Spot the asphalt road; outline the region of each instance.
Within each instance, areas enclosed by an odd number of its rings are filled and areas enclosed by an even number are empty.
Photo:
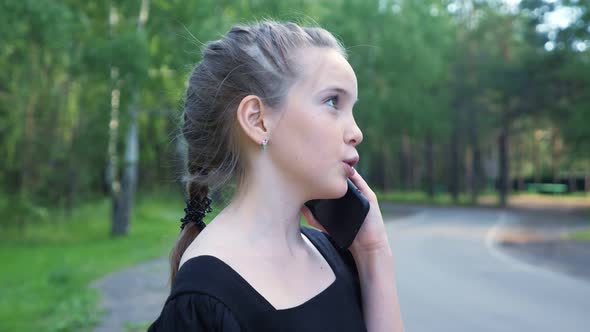
[[[590,331],[590,281],[516,259],[498,244],[497,237],[503,228],[518,224],[522,215],[508,210],[461,208],[422,208],[419,212],[386,223],[395,261],[397,285],[403,319],[407,332],[438,331],[496,331],[561,331]]]

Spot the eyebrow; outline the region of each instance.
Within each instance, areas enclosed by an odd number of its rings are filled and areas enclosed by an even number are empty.
[[[327,91],[334,91],[352,97],[352,94],[348,91],[342,88],[335,86],[331,86],[327,88],[321,90],[320,93],[323,93]],[[354,104],[359,101],[358,97],[354,102],[353,104]]]

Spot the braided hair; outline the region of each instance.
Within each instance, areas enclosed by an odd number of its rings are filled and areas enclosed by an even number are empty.
[[[186,189],[188,196],[186,200],[185,217],[181,218],[181,232],[172,253],[170,261],[171,267],[171,281],[173,281],[176,275],[178,267],[180,263],[181,256],[174,256],[175,251],[184,253],[191,243],[206,226],[206,225],[203,219],[206,213],[211,212],[210,202],[212,202],[208,196],[209,191],[209,187],[207,184],[203,185],[193,182],[189,182]]]

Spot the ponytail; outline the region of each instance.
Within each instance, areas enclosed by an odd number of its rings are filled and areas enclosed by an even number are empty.
[[[211,211],[209,205],[210,201],[207,196],[209,191],[208,185],[201,185],[195,182],[189,182],[187,186],[187,208],[185,208],[186,216],[182,220],[181,231],[173,248],[170,255],[170,283],[172,287],[179,267],[182,256],[188,247],[200,233],[205,226],[202,220],[205,213]]]

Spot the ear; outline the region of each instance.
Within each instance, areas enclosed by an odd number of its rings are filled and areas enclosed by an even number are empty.
[[[270,112],[269,108],[265,107],[259,97],[254,95],[248,95],[242,99],[237,109],[237,119],[243,131],[255,144],[260,145],[263,139],[270,137],[270,129],[272,126]]]

